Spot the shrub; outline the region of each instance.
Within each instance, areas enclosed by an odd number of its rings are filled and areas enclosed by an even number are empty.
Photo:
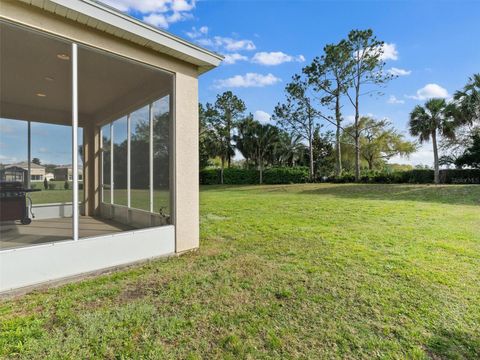
[[[451,169],[447,170],[440,170],[440,182],[448,184],[480,184],[480,169]]]
[[[56,184],[52,182],[51,181],[48,185],[48,189],[51,190],[55,190],[56,188]]]
[[[240,185],[243,184],[255,184],[259,182],[259,172],[254,169],[229,168],[224,170],[224,184]],[[216,170],[218,171],[218,183],[220,183],[220,170]]]
[[[263,173],[263,184],[277,184],[300,183],[308,182],[308,168],[301,167],[289,168],[276,167],[265,169]],[[259,170],[254,169],[228,168],[224,170],[224,184],[236,185],[249,184],[259,184]],[[220,184],[220,169],[205,169],[200,171],[200,185],[213,185]]]
[[[68,190],[70,186],[68,181],[66,180],[64,183],[64,189],[67,190]]]
[[[434,171],[429,169],[415,169],[407,171],[385,172],[368,171],[363,173],[360,180],[363,183],[402,183],[423,184],[434,183]],[[480,184],[480,169],[446,169],[444,170],[440,170],[440,182],[447,184],[462,184]],[[356,181],[355,180],[354,174],[346,173],[341,175],[343,176],[329,178],[329,181],[336,183],[347,183]]]
[[[304,183],[309,182],[309,172],[308,168],[304,167],[295,167],[293,168],[281,167],[280,167],[266,169],[263,173],[263,183],[268,184],[279,184],[300,183]]]

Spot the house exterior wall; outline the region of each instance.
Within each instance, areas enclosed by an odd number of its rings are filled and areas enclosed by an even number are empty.
[[[97,48],[175,73],[175,99],[174,103],[175,121],[173,128],[175,142],[174,147],[173,182],[174,200],[173,219],[175,227],[176,245],[176,252],[183,252],[197,248],[199,244],[199,193],[198,170],[198,74],[199,70],[196,66],[160,53],[92,28],[74,22],[66,18],[51,14],[34,7],[12,0],[2,0],[0,4],[0,18],[51,34],[65,38],[71,41]],[[99,198],[98,184],[91,183],[90,187],[95,189],[95,198],[89,200],[95,205],[87,205],[88,212],[96,212],[100,203]],[[94,149],[92,157],[94,167],[96,154]]]

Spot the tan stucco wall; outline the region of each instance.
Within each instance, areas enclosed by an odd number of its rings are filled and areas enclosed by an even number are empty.
[[[174,183],[174,205],[173,214],[176,233],[176,252],[182,252],[197,248],[199,244],[199,197],[198,162],[198,68],[194,65],[173,58],[94,29],[89,28],[62,17],[48,13],[37,8],[20,3],[13,0],[0,0],[0,18],[24,25],[45,32],[62,37],[68,40],[98,48],[160,68],[175,73],[175,115],[174,136],[175,140]],[[89,213],[94,212],[98,206],[98,183],[90,182],[87,187],[95,192],[95,198],[92,205],[88,203]],[[98,170],[98,158],[95,149],[98,145],[94,145],[90,164]]]
[[[199,165],[198,142],[198,83],[197,78],[183,74],[177,74],[175,87],[176,111],[176,125],[174,130],[176,159],[175,164],[175,201],[174,218],[176,225],[176,237],[177,241],[176,248],[177,253],[199,247]]]

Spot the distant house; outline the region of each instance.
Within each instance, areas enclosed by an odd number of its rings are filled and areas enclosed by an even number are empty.
[[[7,165],[0,171],[0,178],[5,181],[18,181],[24,183],[28,175],[28,164],[29,163],[25,162],[18,163]],[[31,182],[40,182],[44,180],[46,173],[45,167],[31,162],[30,167],[31,174],[30,179]]]
[[[53,178],[56,181],[72,181],[73,179],[73,170],[72,165],[61,165],[63,166],[59,166],[54,169]],[[82,167],[78,167],[78,177],[80,181],[83,179]]]

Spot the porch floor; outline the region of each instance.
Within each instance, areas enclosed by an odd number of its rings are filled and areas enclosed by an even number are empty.
[[[72,218],[56,218],[54,219],[33,220],[30,225],[22,225],[15,222],[2,223],[0,226],[0,250],[29,246],[29,245],[54,242],[58,241],[67,240],[72,238]],[[130,226],[109,220],[98,218],[81,216],[79,219],[79,238],[111,234],[134,229]]]

